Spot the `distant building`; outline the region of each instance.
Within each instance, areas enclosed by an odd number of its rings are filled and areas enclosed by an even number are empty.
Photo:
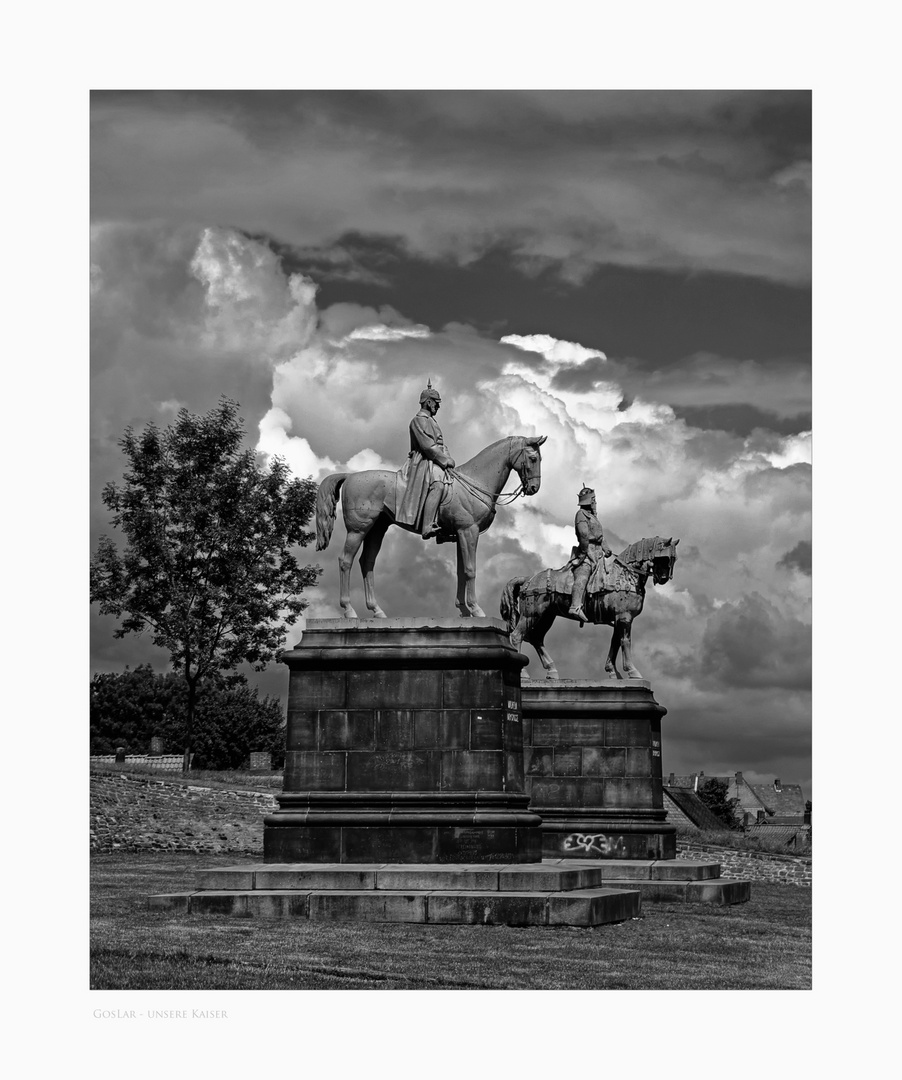
[[[754,785],[752,789],[767,807],[768,811],[767,823],[774,825],[789,825],[810,824],[810,816],[805,809],[806,801],[800,785],[782,784],[779,778],[776,778],[772,785]]]
[[[737,824],[747,829],[759,827],[810,825],[810,814],[805,811],[805,799],[800,785],[784,784],[777,777],[772,784],[752,785],[745,780],[741,771],[737,771],[733,776],[706,776],[703,771],[688,775],[670,774],[664,786],[669,820],[679,823],[678,813],[689,816],[680,804],[680,798],[685,802],[685,796],[679,793],[695,793],[710,780],[716,780],[727,785],[727,798],[739,800],[735,811]]]
[[[691,788],[665,785],[663,789],[664,797],[664,806],[667,811],[667,819],[669,823],[686,828],[694,828],[704,832],[723,832],[727,829],[722,821],[714,815]]]

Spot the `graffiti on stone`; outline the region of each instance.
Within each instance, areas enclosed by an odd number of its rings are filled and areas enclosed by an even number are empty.
[[[593,834],[573,833],[565,837],[563,845],[563,851],[581,851],[587,854],[596,854],[606,856],[625,855],[624,837],[601,833]]]

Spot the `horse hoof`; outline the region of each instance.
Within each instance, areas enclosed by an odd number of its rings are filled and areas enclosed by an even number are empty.
[[[371,612],[371,618],[381,619],[388,618],[387,614],[380,608],[377,608]]]
[[[343,617],[349,619],[357,619],[359,618],[356,612],[352,607],[347,607],[349,608],[343,610]]]

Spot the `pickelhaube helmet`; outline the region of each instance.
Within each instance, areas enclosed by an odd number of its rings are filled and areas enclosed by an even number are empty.
[[[419,399],[419,403],[422,405],[428,400],[441,401],[440,395],[437,389],[432,386],[430,377],[426,388],[422,392]]]
[[[595,498],[595,494],[594,490],[584,485],[578,495],[578,506],[590,506]]]

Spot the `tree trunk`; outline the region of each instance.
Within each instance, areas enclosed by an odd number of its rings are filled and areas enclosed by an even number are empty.
[[[197,684],[197,676],[185,675],[188,686],[186,731],[185,747],[182,768],[183,773],[188,773],[190,769],[196,696]]]

